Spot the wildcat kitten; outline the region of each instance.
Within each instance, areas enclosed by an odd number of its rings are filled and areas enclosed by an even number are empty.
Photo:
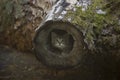
[[[67,50],[69,47],[69,36],[70,38],[69,34],[60,35],[55,33],[56,32],[52,32],[51,35],[51,43],[53,47],[58,49],[62,51],[63,52],[67,51]]]

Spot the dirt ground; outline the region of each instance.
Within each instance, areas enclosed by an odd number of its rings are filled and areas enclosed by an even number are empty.
[[[58,69],[47,67],[41,63],[41,62],[37,60],[34,53],[22,53],[15,50],[11,49],[7,47],[0,46],[0,80],[120,80],[119,78],[120,74],[120,59],[115,56],[108,54],[110,55],[102,54],[88,54],[85,56],[83,61],[81,61],[80,65],[76,66],[75,68],[67,69]]]

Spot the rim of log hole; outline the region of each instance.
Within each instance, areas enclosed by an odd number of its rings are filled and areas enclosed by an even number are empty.
[[[73,67],[79,64],[83,57],[85,53],[85,45],[82,33],[78,28],[77,30],[77,27],[69,22],[59,21],[48,21],[41,26],[40,27],[36,32],[36,34],[34,38],[34,49],[37,59],[41,61],[44,64],[50,67],[59,68],[64,68]]]

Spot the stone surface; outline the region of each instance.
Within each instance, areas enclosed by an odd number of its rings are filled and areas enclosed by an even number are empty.
[[[54,3],[56,2],[52,0],[44,0],[46,1],[42,0],[9,0],[11,1],[5,0],[1,0],[0,3],[0,44],[8,45],[14,48],[15,48],[20,51],[31,51],[32,47],[33,47],[32,42],[35,32],[35,29],[39,26],[41,22],[49,11]]]

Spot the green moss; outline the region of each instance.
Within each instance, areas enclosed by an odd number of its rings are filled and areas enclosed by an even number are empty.
[[[1,32],[7,29],[7,28],[11,28],[9,27],[14,24],[14,17],[12,12],[13,10],[13,2],[11,1],[5,0],[1,0],[0,3],[0,32]]]
[[[88,6],[88,8],[84,11],[82,11],[82,7],[76,7],[76,11],[75,12],[71,11],[68,12],[66,16],[66,18],[71,18],[72,16],[72,21],[70,21],[74,24],[77,24],[84,33],[86,33],[85,35],[85,39],[87,42],[87,44],[91,44],[94,45],[94,40],[100,35],[101,35],[103,29],[107,27],[113,25],[111,26],[115,26],[119,23],[117,22],[118,20],[116,16],[117,15],[112,15],[110,14],[108,9],[104,9],[104,7],[109,3],[104,1],[105,0],[92,0],[92,4]],[[99,14],[95,11],[99,9],[100,9],[106,12],[106,14]],[[117,27],[116,29],[119,31],[119,30]]]

